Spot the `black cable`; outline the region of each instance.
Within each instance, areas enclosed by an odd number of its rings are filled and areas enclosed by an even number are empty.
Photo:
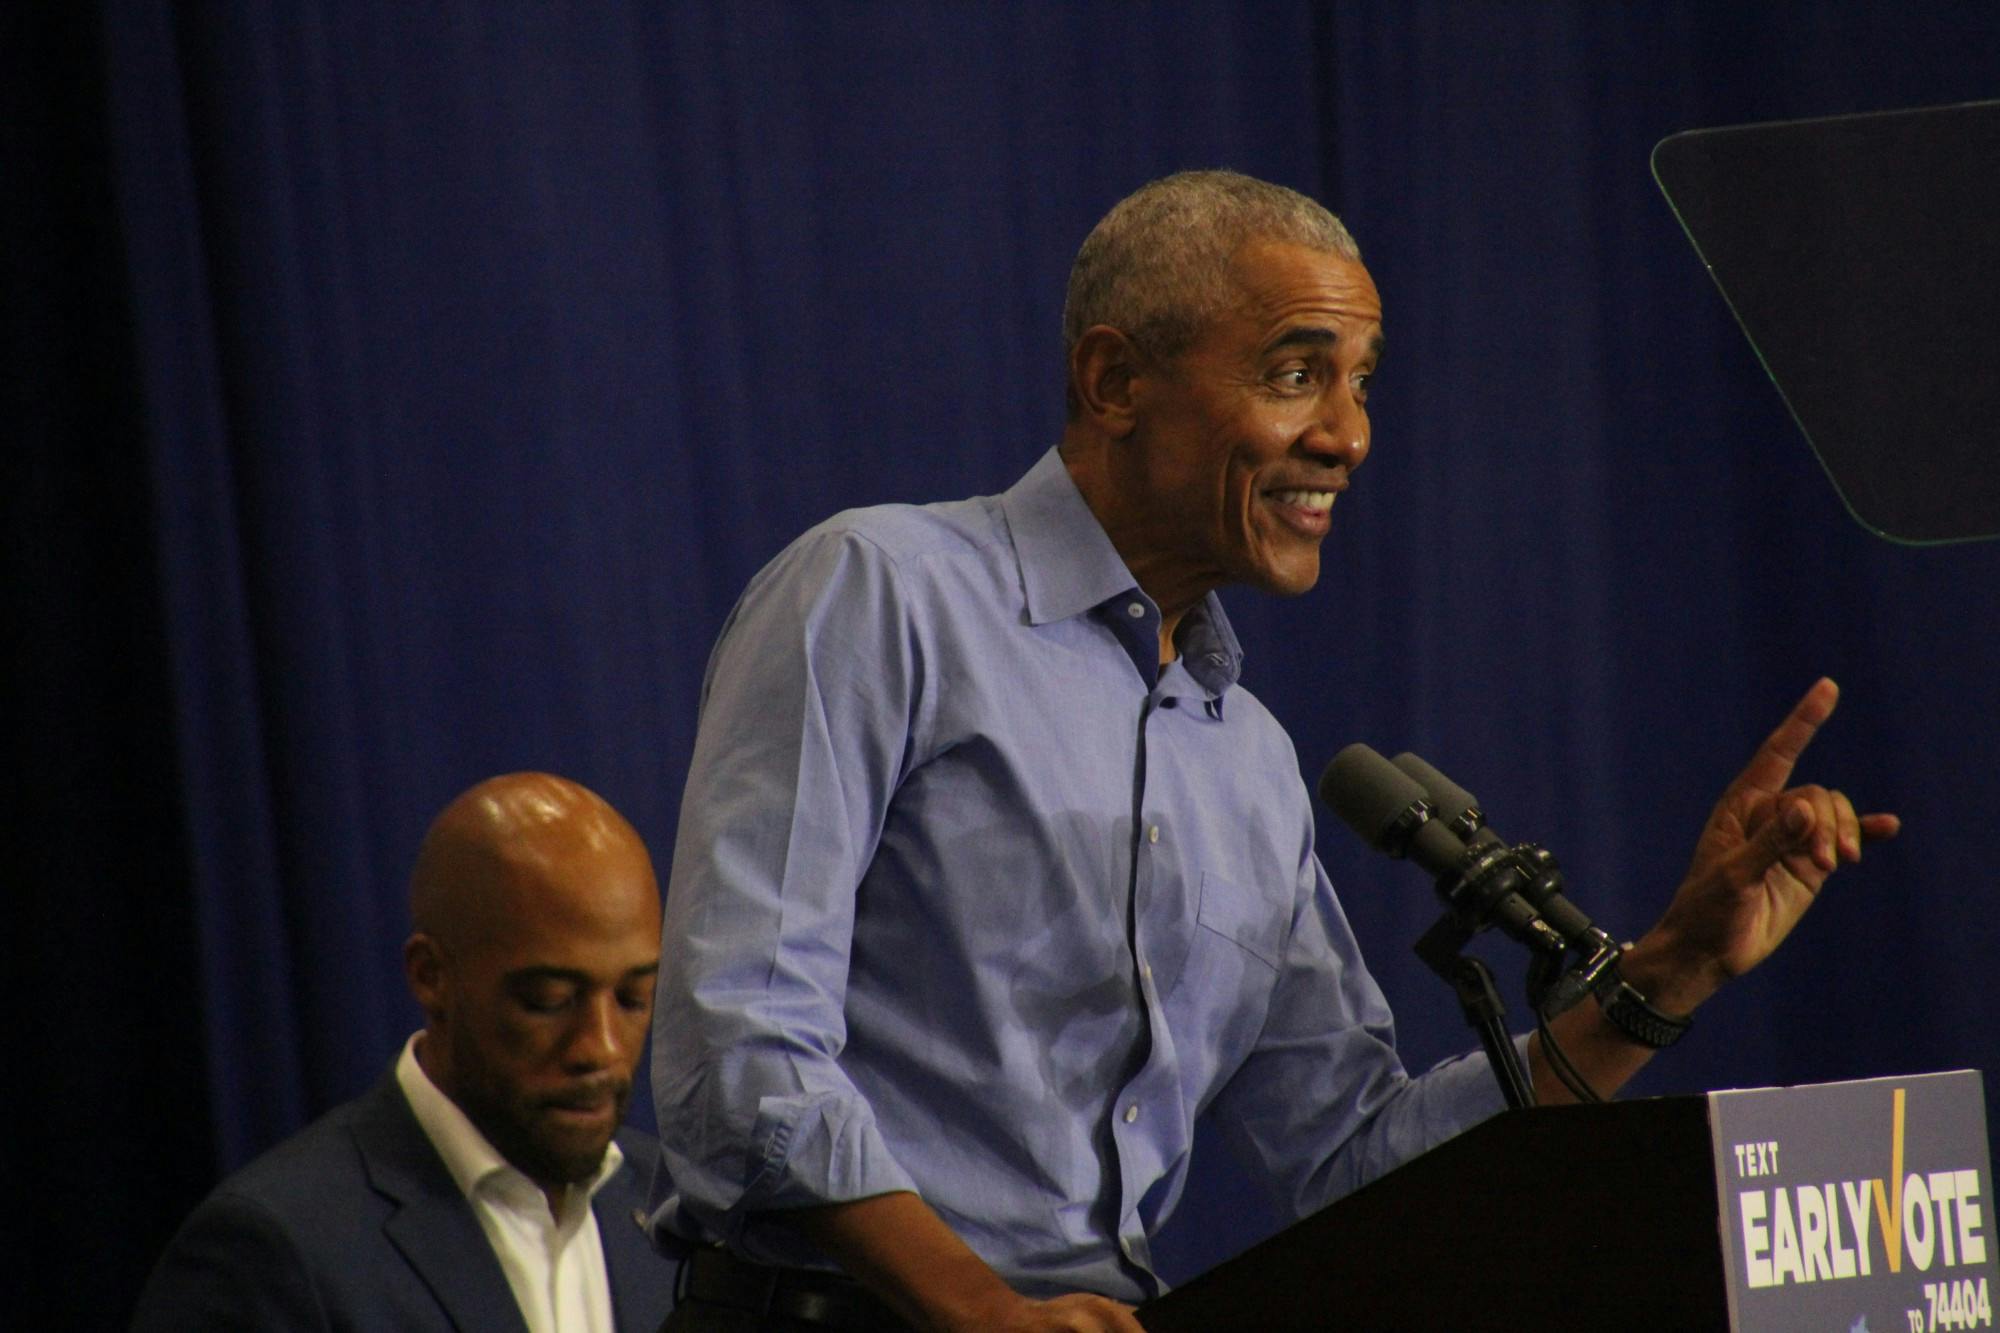
[[[1545,1015],[1538,1006],[1535,1010],[1537,1028],[1543,1050],[1551,1067],[1570,1092],[1582,1103],[1597,1104],[1604,1100],[1574,1066],[1555,1038]]]

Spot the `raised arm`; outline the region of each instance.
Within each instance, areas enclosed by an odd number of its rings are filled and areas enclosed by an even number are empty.
[[[1626,978],[1655,1008],[1673,1014],[1689,1014],[1728,981],[1758,965],[1784,941],[1839,865],[1859,861],[1867,843],[1896,836],[1901,822],[1894,813],[1858,814],[1846,794],[1814,784],[1790,785],[1795,767],[1817,730],[1831,716],[1840,694],[1833,680],[1823,678],[1812,686],[1722,793],[1698,838],[1691,866],[1660,920],[1629,950],[1622,965]],[[1653,1053],[1613,1028],[1594,1004],[1581,1004],[1551,1024],[1563,1049],[1596,1091],[1608,1095],[1637,1072]],[[1569,1094],[1547,1066],[1538,1039],[1531,1043],[1531,1070],[1538,1101],[1567,1101]]]

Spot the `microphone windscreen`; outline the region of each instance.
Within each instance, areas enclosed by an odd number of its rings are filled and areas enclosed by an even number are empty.
[[[1501,841],[1499,835],[1485,826],[1483,809],[1475,796],[1416,754],[1405,751],[1391,761],[1394,766],[1424,787],[1436,809],[1436,818],[1441,822],[1456,829],[1460,819],[1469,809],[1479,813],[1479,824],[1474,830],[1457,830],[1466,833],[1468,845],[1482,846]]]
[[[1390,760],[1394,766],[1424,788],[1437,809],[1439,818],[1449,819],[1478,804],[1476,798],[1426,761],[1412,752],[1404,751]]]
[[[1424,788],[1366,744],[1357,742],[1339,751],[1324,769],[1319,785],[1319,795],[1356,833],[1377,850],[1388,850],[1383,837],[1409,807],[1427,796]]]

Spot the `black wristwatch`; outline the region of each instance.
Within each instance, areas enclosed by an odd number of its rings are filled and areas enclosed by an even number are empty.
[[[1615,986],[1598,991],[1596,997],[1605,1018],[1625,1036],[1637,1043],[1655,1049],[1668,1047],[1680,1039],[1692,1025],[1691,1015],[1674,1016],[1657,1009],[1639,992],[1621,978]]]

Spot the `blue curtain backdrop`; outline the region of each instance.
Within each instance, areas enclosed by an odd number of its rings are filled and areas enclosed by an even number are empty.
[[[548,767],[604,792],[668,862],[705,654],[742,582],[791,536],[841,506],[1000,490],[1057,438],[1061,417],[1058,318],[1067,263],[1091,222],[1131,187],[1176,168],[1227,164],[1325,198],[1355,229],[1384,296],[1390,349],[1373,401],[1377,451],[1340,509],[1319,589],[1292,603],[1232,593],[1250,684],[1290,728],[1309,774],[1349,739],[1421,751],[1483,796],[1502,829],[1550,844],[1598,919],[1636,933],[1666,901],[1715,792],[1818,673],[1847,688],[1806,772],[1907,817],[1906,837],[1841,876],[1783,954],[1705,1009],[1693,1036],[1640,1079],[1645,1093],[2000,1064],[1986,987],[1999,943],[1992,862],[2000,546],[1891,547],[1848,519],[1649,178],[1650,145],[1687,127],[2000,97],[2000,12],[1988,3],[666,4],[130,3],[10,18],[8,307],[10,732],[20,763],[16,970],[49,1020],[19,1024],[10,1177],[54,1211],[37,1274],[81,1323],[116,1322],[173,1223],[213,1179],[376,1078],[417,1018],[398,968],[407,869],[428,815],[482,775]],[[1470,1044],[1446,992],[1407,952],[1436,912],[1425,884],[1329,826],[1320,847],[1420,1065]],[[1251,1196],[1211,1160],[1163,1251],[1183,1275],[1255,1238]]]

